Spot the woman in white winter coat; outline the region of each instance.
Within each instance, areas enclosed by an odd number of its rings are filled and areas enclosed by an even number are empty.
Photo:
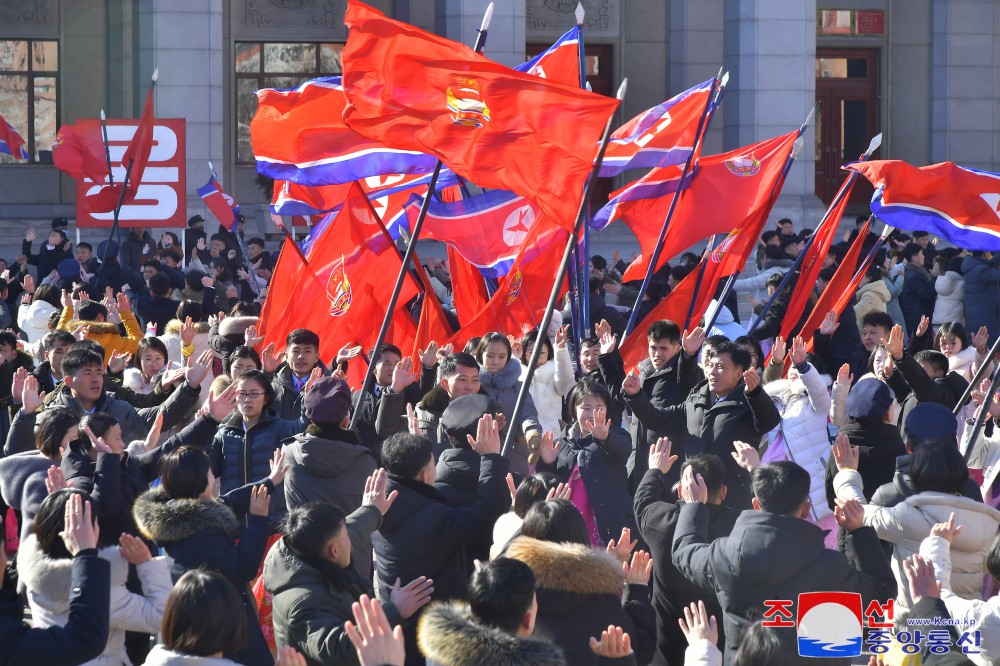
[[[968,469],[962,455],[955,446],[926,444],[914,451],[910,471],[910,478],[916,493],[893,507],[864,505],[865,525],[873,527],[880,539],[894,544],[892,566],[898,585],[895,616],[897,626],[904,626],[906,613],[912,605],[908,582],[904,574],[903,561],[919,551],[921,542],[929,536],[935,524],[948,521],[953,513],[964,528],[951,544],[950,554],[954,567],[951,579],[953,592],[964,599],[980,599],[982,592],[984,567],[1000,523],[1000,511],[984,503],[963,496],[962,492],[968,479]],[[844,501],[854,499],[865,505],[861,478],[857,471],[857,450],[851,447],[845,436],[839,436],[833,449],[839,471],[833,481],[837,498]]]
[[[542,347],[529,391],[537,411],[539,423],[545,431],[557,434],[563,430],[559,418],[562,412],[563,399],[576,383],[570,354],[567,343],[567,332],[565,328],[560,327],[555,329],[555,344],[553,345],[548,336],[542,336]],[[526,378],[527,366],[539,335],[536,329],[525,334],[520,341],[523,352],[520,357],[521,363],[521,382]]]
[[[932,315],[932,325],[935,332],[947,322],[965,322],[964,301],[964,278],[961,272],[962,257],[956,257],[950,260],[945,260],[941,257],[936,257],[935,266],[937,273],[934,286],[937,294]]]
[[[149,549],[140,539],[122,534],[120,546],[101,549],[98,556],[109,561],[111,566],[110,595],[110,633],[104,652],[94,660],[85,663],[89,666],[121,666],[130,664],[124,645],[126,631],[156,634],[159,630],[172,583],[167,562],[163,557],[151,558]],[[79,490],[63,489],[55,492],[46,498],[35,517],[32,532],[21,544],[18,559],[19,578],[26,587],[33,625],[37,627],[64,626],[68,620],[72,590],[72,559],[59,535],[65,528],[65,506],[73,494],[90,499]],[[130,564],[135,564],[143,592],[142,596],[125,589]]]
[[[51,285],[42,285],[34,289],[29,305],[22,303],[19,307],[17,314],[18,327],[24,332],[28,339],[29,346],[35,351],[39,350],[41,340],[50,330],[49,321],[53,313],[61,310],[60,292]],[[38,353],[34,353],[35,358],[41,358]],[[27,287],[28,278],[24,279]]]
[[[771,361],[764,372],[763,387],[781,414],[781,424],[768,434],[768,447],[762,458],[763,464],[790,459],[810,473],[811,522],[825,529],[833,530],[832,546],[836,544],[836,522],[826,500],[825,487],[825,475],[830,449],[827,426],[831,402],[829,388],[832,381],[815,367],[820,362],[815,357],[809,362],[804,340],[799,336],[793,340],[790,355],[792,365],[785,380],[781,378],[786,352],[786,342],[780,336],[775,340]]]
[[[930,536],[924,539],[920,546],[920,554],[933,563],[936,578],[941,587],[941,598],[944,602],[950,615],[965,632],[978,632],[982,639],[978,653],[971,653],[967,655],[974,663],[987,666],[1000,662],[1000,597],[993,596],[984,601],[978,598],[966,599],[959,596],[952,589],[952,566],[951,547],[953,542],[961,533],[963,526],[954,518],[945,523],[939,523],[932,527]],[[987,569],[995,585],[1000,583],[1000,536],[993,540],[986,562]]]

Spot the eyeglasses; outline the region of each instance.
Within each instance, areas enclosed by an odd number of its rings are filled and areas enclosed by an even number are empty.
[[[264,395],[264,392],[256,391],[252,391],[248,392],[244,391],[238,391],[236,394],[237,399],[244,400],[249,399],[254,400],[258,399]]]

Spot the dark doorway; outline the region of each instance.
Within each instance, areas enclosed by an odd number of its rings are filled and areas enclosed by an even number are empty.
[[[848,174],[841,166],[857,159],[866,149],[870,140],[878,131],[877,111],[878,101],[877,73],[878,69],[878,51],[873,49],[816,49],[816,152],[815,193],[824,203],[829,204]],[[873,193],[873,187],[862,177],[857,180],[850,200],[851,204],[867,205]],[[877,151],[873,159],[880,159]]]

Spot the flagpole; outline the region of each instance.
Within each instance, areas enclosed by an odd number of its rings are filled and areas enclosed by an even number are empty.
[[[579,316],[581,328],[578,339],[581,340],[591,332],[590,309],[590,290],[589,285],[590,263],[590,208],[588,200],[587,205],[587,216],[588,223],[583,226],[583,241],[576,246],[577,262],[577,269],[576,274],[577,280]],[[577,21],[578,31],[578,61],[580,88],[587,89],[585,44],[583,32],[585,24],[585,10],[581,2],[578,3],[574,13]],[[580,258],[581,244],[583,252]]]
[[[696,138],[691,152],[685,161],[679,183],[673,195],[654,250],[636,298],[636,302],[630,314],[628,322],[622,337],[623,341],[634,328],[637,323],[639,305],[644,297],[661,254],[669,224],[681,194],[685,180],[692,167],[694,159],[707,132],[708,126],[713,115],[712,109],[717,107],[729,78],[728,71],[714,80],[704,109],[700,118],[696,133]]]
[[[992,402],[997,391],[1000,386],[1000,364],[998,364],[990,379],[991,383],[977,414],[971,430],[963,438],[962,444],[964,448],[963,456],[966,462],[970,461],[974,443],[988,416],[989,411],[988,407]],[[974,386],[970,383],[969,393],[971,394],[971,387]],[[962,405],[960,401],[956,409]],[[984,363],[984,368],[988,365]]]
[[[439,158],[436,163],[428,184],[428,194],[424,198],[417,218],[413,225],[401,265],[374,347],[375,353],[379,353],[387,335],[393,316],[423,224],[427,215],[429,207],[443,164]],[[485,45],[488,31],[495,5],[491,1],[484,14],[474,47],[476,53],[481,53]],[[368,394],[373,389],[375,374],[375,365],[369,363],[358,399],[357,404],[364,404]],[[355,410],[349,428],[356,429],[363,410]],[[541,348],[542,344],[535,347]]]
[[[100,113],[102,132],[106,156],[106,160],[109,176],[109,184],[113,186],[114,182],[108,135],[105,110],[103,108]]]
[[[599,150],[583,190],[573,230],[568,239],[543,316],[538,328],[540,335],[544,335],[548,329],[556,306],[563,281],[566,275],[573,248],[581,234],[583,224],[589,223],[585,216],[586,204],[591,189],[597,178],[610,137],[614,114],[610,114],[600,144]],[[515,433],[521,429],[516,426],[520,414],[527,399],[531,382],[544,344],[536,344],[533,348],[531,357],[526,369],[526,374],[521,383],[521,387],[512,413],[507,416],[507,432],[501,453],[505,457],[513,445]],[[627,89],[627,79],[623,79],[615,97],[620,101],[623,100]]]
[[[842,200],[846,197],[860,172],[852,171],[839,190],[824,214],[815,232],[808,240],[804,248],[798,255],[773,294],[769,298],[751,327],[748,331],[748,336],[757,329],[765,314],[776,299],[786,287],[794,274],[800,267],[808,251],[811,247],[820,229],[831,220],[832,213]],[[881,144],[882,134],[880,133],[872,138],[866,151],[860,156],[858,161],[867,161]],[[811,111],[806,123],[812,118],[813,113]]]
[[[687,331],[691,319],[693,315],[697,299],[707,266],[707,262],[714,251],[716,239],[716,235],[713,234],[708,243],[702,259],[699,263],[699,272],[696,279],[692,296],[682,329],[682,331]]]
[[[236,238],[238,246],[247,265],[251,284],[251,289],[259,298],[261,287],[257,280],[257,275],[249,256],[245,241],[239,233],[238,218],[234,210],[233,215],[233,225],[232,232]],[[212,178],[219,182],[217,174],[211,161],[208,161],[208,167]]]
[[[985,376],[988,367],[991,360],[994,359],[1000,347],[1000,337],[994,343],[987,353],[984,361],[968,384],[965,390],[953,409],[953,413],[957,416],[970,396],[972,392]]]
[[[739,272],[734,272],[728,279],[717,301],[717,306],[710,320],[706,322],[704,329],[707,336],[708,333],[715,324],[719,316],[722,307],[728,298],[733,288]]]

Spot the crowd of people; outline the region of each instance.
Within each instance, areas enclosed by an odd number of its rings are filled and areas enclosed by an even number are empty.
[[[419,666],[635,664],[660,666],[800,663],[793,604],[800,594],[833,591],[859,594],[871,664],[897,663],[918,652],[926,664],[991,664],[1000,657],[1000,486],[999,400],[971,381],[994,371],[990,348],[1000,334],[1000,270],[988,253],[941,247],[925,234],[895,232],[875,258],[846,310],[829,312],[817,330],[780,335],[809,235],[784,219],[761,236],[755,276],[744,278],[698,322],[646,321],[638,332],[649,353],[632,369],[619,352],[632,307],[641,321],[699,262],[690,252],[656,272],[639,304],[637,283],[621,284],[626,261],[592,256],[588,306],[592,331],[572,331],[570,312],[556,314],[548,330],[495,331],[458,348],[437,340],[412,358],[391,343],[368,351],[348,344],[333,358],[321,358],[319,332],[293,329],[281,349],[261,348],[259,313],[275,263],[263,239],[224,230],[209,236],[195,215],[184,238],[132,228],[123,243],[71,244],[61,217],[40,245],[29,229],[20,256],[0,268],[1,515],[0,664],[299,665]],[[811,296],[814,303],[862,226],[832,247]],[[346,372],[364,358],[375,364],[373,392],[352,391]],[[438,296],[447,304],[451,285],[446,261],[425,264]],[[532,352],[541,346],[524,407],[514,414]],[[985,429],[972,426],[981,409],[989,413]]]

